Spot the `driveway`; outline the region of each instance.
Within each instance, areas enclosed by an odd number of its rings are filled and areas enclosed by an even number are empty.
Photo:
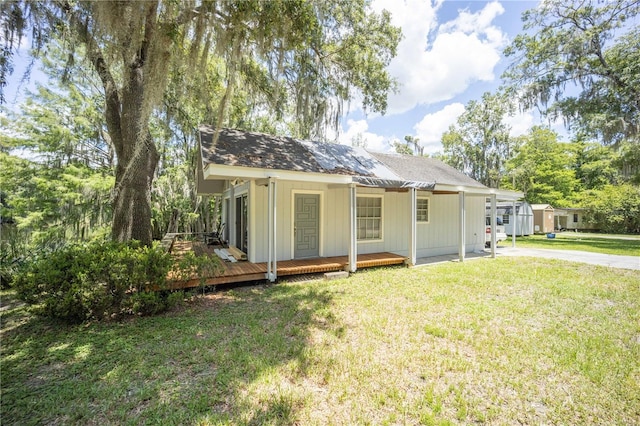
[[[557,259],[591,264],[625,269],[640,270],[640,256],[631,256],[615,255],[569,250],[561,250],[509,247],[502,247],[498,246],[496,249],[497,256],[526,256]]]

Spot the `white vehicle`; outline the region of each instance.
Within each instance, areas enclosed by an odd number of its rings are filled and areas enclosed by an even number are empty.
[[[497,222],[496,233],[496,246],[499,242],[507,240],[507,235],[505,231],[505,226],[504,228],[502,220],[500,217],[496,217]],[[490,248],[491,244],[491,217],[487,215],[486,219],[485,246]]]

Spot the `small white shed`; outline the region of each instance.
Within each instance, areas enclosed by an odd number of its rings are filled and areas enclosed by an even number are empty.
[[[534,222],[533,211],[531,205],[525,201],[518,201],[515,203],[516,207],[516,215],[514,219],[513,210],[513,202],[497,202],[496,211],[499,225],[501,220],[502,224],[505,228],[505,233],[510,236],[513,235],[513,226],[516,222],[516,236],[527,236],[534,233]],[[486,205],[486,210],[488,216],[490,213],[490,205]]]

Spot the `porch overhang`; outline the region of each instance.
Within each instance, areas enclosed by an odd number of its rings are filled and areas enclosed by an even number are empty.
[[[495,195],[497,200],[510,201],[514,201],[522,199],[524,196],[523,192],[484,187],[454,185],[440,184],[436,184],[433,190],[440,192],[448,192],[455,193],[464,192],[466,196],[471,196],[490,197]]]

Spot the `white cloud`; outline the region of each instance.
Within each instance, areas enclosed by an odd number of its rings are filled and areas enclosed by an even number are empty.
[[[442,134],[446,132],[451,124],[454,124],[459,116],[465,111],[465,107],[460,103],[453,103],[434,113],[425,115],[421,121],[414,126],[416,133],[416,137],[418,137],[421,145],[425,148],[425,154],[431,154],[442,150],[441,142]]]
[[[399,93],[389,95],[389,114],[396,114],[405,112],[420,104],[428,104],[448,100],[463,92],[475,81],[491,81],[495,79],[494,68],[500,59],[500,53],[507,41],[506,35],[498,28],[490,23],[505,10],[499,2],[488,3],[484,8],[475,14],[463,9],[456,19],[438,26],[436,13],[441,3],[437,2],[435,6],[426,1],[414,0],[399,1],[395,0],[376,0],[373,6],[375,10],[388,9],[392,14],[392,23],[401,27],[403,32],[403,38],[398,47],[398,55],[392,61],[389,67],[390,73],[397,78],[401,85]],[[429,37],[435,35],[434,39],[429,43]]]
[[[441,140],[442,134],[446,132],[451,124],[455,124],[459,116],[463,114],[465,110],[465,106],[460,103],[452,103],[437,112],[425,115],[414,127],[415,132],[415,136],[419,138],[421,144],[425,149],[425,153],[432,154],[442,150]],[[512,116],[505,117],[504,122],[511,127],[510,135],[516,137],[528,133],[529,129],[534,125],[534,115],[532,111],[519,112]]]
[[[390,146],[387,140],[383,136],[368,132],[368,124],[366,120],[355,120],[349,119],[347,122],[347,131],[341,131],[337,141],[342,144],[351,146],[353,141],[360,138],[366,142],[366,149],[374,151],[384,152],[390,150]]]
[[[525,111],[514,114],[516,115],[506,117],[504,121],[507,125],[511,126],[510,135],[514,137],[520,136],[526,134],[529,130],[534,124],[534,117],[532,111]]]

